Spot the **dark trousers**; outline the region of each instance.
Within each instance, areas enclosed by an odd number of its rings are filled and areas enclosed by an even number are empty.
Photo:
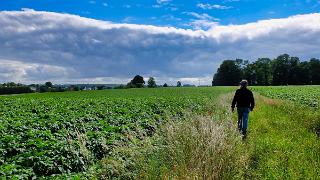
[[[238,127],[239,131],[240,131],[244,134],[246,134],[248,126],[248,118],[250,110],[250,108],[246,107],[237,107],[238,117]]]

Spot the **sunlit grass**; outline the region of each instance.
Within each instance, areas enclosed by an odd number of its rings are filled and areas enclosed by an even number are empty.
[[[319,139],[313,127],[317,120],[319,124],[320,113],[312,109],[304,108],[289,102],[284,101],[272,100],[257,96],[259,102],[257,107],[250,117],[249,124],[250,130],[249,137],[247,141],[247,145],[250,149],[250,167],[247,172],[247,176],[253,178],[262,178],[275,179],[280,178],[293,179],[308,178],[315,179],[319,177],[320,169],[320,144]]]

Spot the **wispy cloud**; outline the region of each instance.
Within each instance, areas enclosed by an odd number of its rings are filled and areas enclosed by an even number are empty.
[[[159,4],[155,4],[151,6],[154,8],[161,8],[163,6]]]
[[[163,19],[171,21],[180,21],[183,19],[174,16],[170,14],[169,14],[162,16]]]
[[[196,30],[203,30],[203,29],[205,30],[210,29],[218,25],[219,23],[217,22],[204,19],[196,19],[198,20],[193,20],[189,23],[185,25],[188,26],[189,26]]]
[[[233,8],[234,7],[221,5],[215,4],[208,4],[208,3],[206,4],[202,3],[198,3],[197,6],[198,8],[205,9],[209,9],[209,10],[213,9],[217,9],[224,10]]]
[[[230,2],[239,2],[241,0],[224,0],[223,2],[227,3]]]
[[[198,14],[200,13],[192,12],[183,12],[183,14],[186,14],[194,17],[199,19],[203,19],[212,20],[218,21],[221,19],[215,18],[211,16],[206,13]]]
[[[108,5],[108,3],[102,3],[103,6],[107,7]]]
[[[168,8],[172,11],[176,11],[180,8],[176,7],[173,6]]]
[[[165,4],[171,2],[173,0],[157,0],[157,3],[160,4]]]
[[[26,8],[21,8],[22,11],[36,11],[34,9]]]
[[[178,9],[178,8],[170,4],[170,2],[173,0],[156,0],[156,4],[152,5],[153,8],[160,8],[166,6],[170,6],[167,8],[173,11],[179,10]]]
[[[213,28],[213,27],[218,25],[218,21],[221,19],[215,18],[205,13],[200,14],[195,12],[184,12],[182,13],[193,17],[190,21],[189,23],[185,24],[185,26],[188,26],[198,30],[201,29],[208,29]]]
[[[89,11],[81,11],[81,15],[82,14],[88,15],[92,13]]]
[[[92,0],[88,2],[91,4],[96,4],[96,1]]]
[[[135,21],[133,20],[137,20],[133,17],[130,16],[125,18],[121,21],[123,22],[128,23]]]

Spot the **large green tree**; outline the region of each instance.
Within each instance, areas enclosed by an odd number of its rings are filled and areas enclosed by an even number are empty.
[[[245,79],[249,81],[247,82],[251,85],[255,85],[259,82],[257,80],[256,65],[252,63],[253,64],[248,64],[242,71],[244,72],[242,72],[244,80]]]
[[[157,87],[154,77],[150,77],[148,80],[148,86],[149,88],[153,88]]]
[[[310,71],[310,78],[311,84],[312,84],[316,85],[315,84],[319,85],[320,83],[320,60],[318,59],[312,58],[309,63]]]
[[[301,84],[301,80],[299,76],[300,66],[300,61],[298,57],[290,57],[289,62],[289,69],[288,84],[292,85],[296,85]]]
[[[212,85],[221,85],[225,86],[236,85],[240,82],[242,75],[241,67],[239,65],[235,60],[225,60],[220,66],[217,71],[213,78]]]
[[[177,81],[177,87],[181,87],[182,85],[181,81]]]
[[[311,84],[310,75],[310,65],[308,61],[303,61],[305,62],[301,62],[298,68],[297,75],[299,79],[299,84],[304,85]]]
[[[54,87],[53,86],[52,82],[46,82],[45,85],[46,87],[50,88]]]
[[[136,75],[131,81],[130,83],[127,83],[131,85],[131,87],[133,87],[140,88],[144,86],[145,82],[143,77],[139,75]]]
[[[290,74],[290,64],[289,59],[290,61],[290,57],[288,54],[284,54],[277,57],[277,58],[272,61],[273,79],[273,85],[288,85],[288,81]]]
[[[256,79],[257,85],[271,85],[272,81],[272,77],[271,60],[268,58],[259,58],[258,60],[254,62],[255,67],[256,71]]]

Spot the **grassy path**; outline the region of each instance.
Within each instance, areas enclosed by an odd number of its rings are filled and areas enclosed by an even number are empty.
[[[256,95],[257,106],[254,111],[255,112],[250,113],[249,122],[249,136],[245,143],[247,144],[249,155],[250,158],[246,175],[247,178],[270,179],[319,179],[320,171],[320,139],[312,128],[315,122],[319,122],[320,115],[319,111],[314,111],[310,109],[301,107],[286,101],[275,100],[269,99],[259,95]]]

